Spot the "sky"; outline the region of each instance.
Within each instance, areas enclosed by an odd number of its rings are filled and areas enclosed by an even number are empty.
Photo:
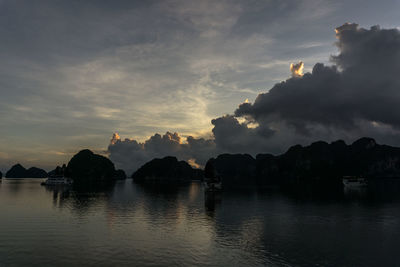
[[[382,142],[400,146],[397,136],[397,117],[393,113],[398,102],[396,74],[382,66],[399,67],[399,50],[390,44],[398,44],[400,1],[329,1],[323,0],[209,1],[167,0],[163,1],[41,0],[0,0],[0,171],[18,162],[26,167],[35,166],[49,170],[68,161],[73,154],[84,148],[109,156],[117,166],[130,172],[151,158],[172,155],[200,166],[210,157],[222,153],[281,153],[296,143],[306,144],[316,139],[328,140],[343,139],[348,142],[367,134]],[[375,47],[388,47],[392,54],[376,53]],[[374,68],[361,59],[379,62]],[[305,76],[295,74],[302,66]]]

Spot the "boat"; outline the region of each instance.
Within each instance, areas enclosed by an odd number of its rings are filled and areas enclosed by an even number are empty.
[[[345,187],[348,188],[362,187],[367,186],[367,179],[363,177],[359,176],[343,176],[343,177],[342,181]]]
[[[41,185],[52,186],[59,185],[63,185],[68,186],[73,184],[73,180],[69,178],[62,176],[52,176],[47,178],[46,181],[42,182]]]
[[[222,190],[222,182],[219,176],[216,175],[216,173],[214,165],[212,162],[213,161],[208,161],[205,167],[205,175],[204,184],[205,192],[208,193],[214,192],[218,192]]]
[[[49,176],[46,181],[42,182],[41,185],[52,186],[68,186],[72,185],[73,181],[71,178],[65,177],[68,176],[69,176],[68,173],[67,167],[64,163],[62,167],[57,166],[55,170],[51,171],[49,174]]]
[[[212,181],[206,181],[208,180],[204,181],[204,187],[206,192],[218,192],[222,190],[222,185],[221,181],[216,180]]]

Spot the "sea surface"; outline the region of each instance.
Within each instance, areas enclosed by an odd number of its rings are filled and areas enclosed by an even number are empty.
[[[372,192],[363,190],[347,191],[335,196],[304,194],[296,195],[270,190],[245,189],[221,193],[223,194],[206,198],[201,183],[195,182],[187,186],[173,187],[147,187],[133,184],[132,180],[120,181],[107,192],[80,193],[69,190],[47,188],[40,185],[41,179],[2,179],[0,184],[0,266],[400,266],[400,188],[395,186],[380,187]]]

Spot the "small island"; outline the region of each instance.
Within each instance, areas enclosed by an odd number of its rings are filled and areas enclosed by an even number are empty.
[[[10,170],[6,172],[6,178],[45,178],[48,176],[47,172],[42,169],[36,167],[32,167],[28,169],[25,169],[21,164],[17,164],[13,166],[12,166]]]
[[[132,174],[133,181],[137,183],[185,183],[189,182],[193,180],[201,180],[203,177],[203,171],[199,169],[195,169],[190,166],[187,162],[183,161],[178,161],[176,157],[168,156],[161,159],[154,159],[150,161],[145,164]]]
[[[113,163],[106,157],[96,154],[86,148],[73,156],[67,165],[58,166],[53,170],[49,172],[49,179],[41,184],[50,186],[57,185],[65,185],[67,186],[72,185],[76,188],[88,190],[102,188],[106,186],[111,185],[118,179],[122,179],[126,178],[125,172],[121,170],[116,171]]]
[[[86,149],[79,152],[71,158],[67,166],[67,171],[75,186],[85,186],[94,187],[110,185],[116,180],[115,175],[116,170],[113,163],[107,158],[103,156],[96,154],[94,154],[91,150]]]

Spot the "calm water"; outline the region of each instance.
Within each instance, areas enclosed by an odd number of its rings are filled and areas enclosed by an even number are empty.
[[[276,266],[400,266],[400,203],[395,194],[371,194],[363,192],[351,192],[335,198],[294,197],[270,191],[258,192],[250,190],[222,194],[221,199],[205,199],[201,184],[196,183],[174,189],[162,188],[148,188],[132,184],[131,180],[121,181],[109,192],[85,194],[63,191],[56,191],[40,186],[41,179],[3,179],[0,185],[0,266],[61,266],[89,265],[94,266]]]

